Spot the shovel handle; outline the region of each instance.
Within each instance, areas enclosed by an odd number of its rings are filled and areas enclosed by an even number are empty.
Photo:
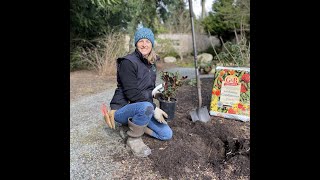
[[[189,9],[191,22],[192,34],[192,38],[194,54],[194,59],[195,71],[196,79],[198,94],[198,108],[201,108],[202,104],[201,85],[200,82],[199,71],[197,63],[197,52],[195,36],[194,26],[194,22],[193,15],[194,17],[193,10],[192,0],[189,0]]]

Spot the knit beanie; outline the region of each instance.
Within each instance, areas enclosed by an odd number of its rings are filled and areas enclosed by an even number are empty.
[[[152,29],[146,28],[141,28],[137,30],[135,34],[134,39],[135,47],[137,43],[140,39],[148,39],[152,44],[152,48],[154,45],[154,35],[152,31],[150,30]]]

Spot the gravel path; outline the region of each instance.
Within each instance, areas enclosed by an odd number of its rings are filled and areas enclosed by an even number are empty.
[[[122,139],[119,134],[120,131],[108,129],[102,117],[101,108],[102,103],[109,104],[113,95],[116,85],[114,84],[104,92],[81,98],[70,103],[70,180],[80,180],[93,179],[100,180],[113,179],[115,175],[120,173],[119,170],[122,164],[118,162],[113,161],[112,156],[116,154],[128,154],[128,151],[125,147]],[[191,79],[195,77],[195,73],[194,68],[173,68],[167,70],[171,72],[180,71],[180,75],[187,76]],[[161,82],[158,75],[157,84]]]
[[[83,98],[70,103],[70,179],[111,179],[115,170],[120,166],[120,164],[112,161],[112,155],[116,152],[128,152],[123,145],[122,140],[118,133],[116,131],[106,128],[101,112],[101,104],[105,102],[110,102],[111,98],[113,95],[115,86],[102,93]]]

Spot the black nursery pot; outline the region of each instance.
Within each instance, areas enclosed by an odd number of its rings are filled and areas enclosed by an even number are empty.
[[[160,108],[161,109],[168,114],[168,118],[165,120],[172,120],[174,117],[176,108],[176,104],[177,100],[174,98],[169,99],[171,100],[170,102],[165,100],[161,98],[157,99],[159,100]]]

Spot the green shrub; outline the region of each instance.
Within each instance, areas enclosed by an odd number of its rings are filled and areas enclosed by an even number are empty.
[[[74,48],[70,55],[70,71],[74,71],[84,69],[90,69],[90,64],[86,62],[81,60],[82,54],[81,56],[82,51],[82,47],[78,46]]]
[[[178,53],[176,51],[173,45],[173,41],[169,39],[161,39],[157,38],[156,41],[158,45],[157,45],[155,49],[158,54],[162,57],[164,57],[171,56],[176,58],[180,57]]]
[[[241,36],[238,40],[238,36],[236,34],[236,42],[234,43],[229,41],[225,43],[222,43],[223,47],[222,51],[218,53],[217,52],[214,58],[215,61],[217,61],[225,66],[249,66],[250,60],[250,42],[247,41],[246,36]]]

